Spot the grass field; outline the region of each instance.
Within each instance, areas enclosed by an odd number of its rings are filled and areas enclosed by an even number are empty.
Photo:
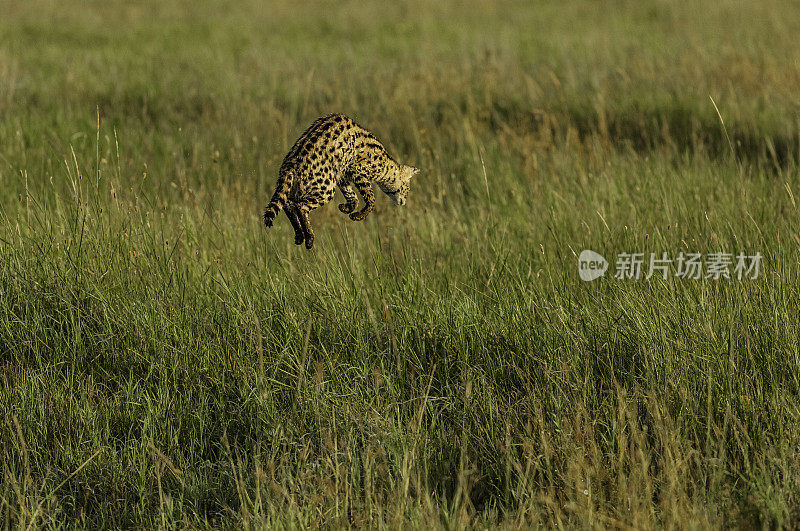
[[[798,233],[800,122],[800,6],[787,0],[691,2],[399,2],[142,2],[0,1],[0,489],[2,527],[382,526],[397,528],[528,526],[604,528],[790,526],[800,520],[800,237]],[[354,224],[331,204],[312,215],[317,240],[313,252],[296,246],[285,215],[267,232],[260,219],[285,152],[313,118],[342,111],[375,133],[398,160],[422,168],[405,207],[395,209],[382,194],[368,220]],[[614,279],[613,256],[623,252],[678,252],[763,254],[758,279]],[[605,278],[587,284],[578,278],[577,255],[587,247],[613,260]]]

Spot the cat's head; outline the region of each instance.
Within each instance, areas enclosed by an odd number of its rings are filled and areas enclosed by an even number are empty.
[[[401,206],[405,204],[410,187],[410,181],[413,176],[417,174],[420,170],[416,167],[404,165],[400,165],[393,182],[379,185],[383,192],[392,200],[395,205]]]

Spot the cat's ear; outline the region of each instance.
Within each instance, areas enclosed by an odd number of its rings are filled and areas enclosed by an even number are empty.
[[[411,175],[412,177],[420,172],[420,169],[412,166],[411,169]]]

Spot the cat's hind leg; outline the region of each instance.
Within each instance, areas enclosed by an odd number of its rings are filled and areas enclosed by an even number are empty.
[[[308,195],[299,200],[295,203],[299,221],[302,230],[304,235],[306,249],[312,249],[314,241],[314,234],[309,222],[308,213],[330,201],[334,194],[334,188],[330,187],[329,191],[318,191]]]
[[[292,201],[288,201],[284,207],[284,210],[294,229],[295,233],[295,238],[294,242],[296,245],[300,245],[304,242],[305,236],[301,223],[297,207]]]
[[[304,234],[305,245],[308,250],[312,249],[314,242],[314,234],[309,222],[308,215],[308,210],[298,206],[297,214],[298,214],[299,223]]]

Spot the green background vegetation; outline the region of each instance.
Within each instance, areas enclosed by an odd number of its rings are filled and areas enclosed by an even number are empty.
[[[0,3],[0,523],[12,526],[184,526],[233,525],[447,527],[458,525],[605,527],[788,525],[800,518],[800,367],[798,305],[798,132],[800,128],[800,6],[785,0],[676,2],[312,2],[92,2],[16,0]],[[421,167],[406,207],[395,209],[383,195],[368,220],[354,224],[331,204],[312,215],[317,238],[313,252],[296,247],[285,215],[267,232],[260,222],[284,153],[313,118],[342,111],[375,133],[398,160]],[[612,258],[619,252],[760,252],[765,257],[758,280],[578,280],[576,255],[586,247]]]

